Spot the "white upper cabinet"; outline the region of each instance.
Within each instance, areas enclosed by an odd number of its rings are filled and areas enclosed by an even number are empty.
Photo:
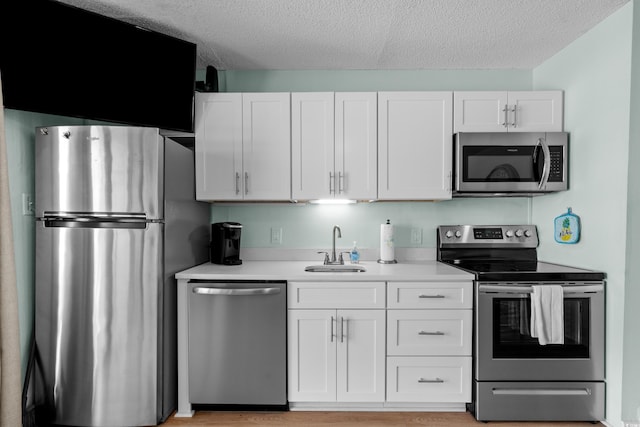
[[[563,131],[563,91],[515,91],[511,92],[501,91],[486,91],[482,92],[454,92],[454,132],[544,132]]]
[[[196,199],[206,201],[273,200],[291,200],[290,155],[290,93],[196,93],[196,130],[195,134],[196,170]]]
[[[197,200],[241,200],[243,195],[239,190],[238,186],[240,182],[238,174],[242,174],[242,95],[238,93],[220,93],[212,94],[196,93],[195,116],[195,156],[196,196]]]
[[[378,92],[378,199],[383,200],[439,200],[451,198],[452,140],[453,135],[452,116],[452,92]]]
[[[376,199],[376,180],[377,174],[376,93],[360,92],[338,93],[328,92],[292,93],[292,198],[298,200],[328,199],[332,198],[366,200]]]
[[[303,200],[327,198],[333,197],[335,188],[334,159],[335,154],[334,145],[334,93],[315,92],[317,93],[291,93],[292,109],[292,199],[297,200]]]

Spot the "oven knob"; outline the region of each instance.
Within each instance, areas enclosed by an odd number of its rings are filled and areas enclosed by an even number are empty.
[[[527,237],[531,237],[532,235],[531,231],[527,229],[527,230],[524,231],[524,235]]]
[[[456,238],[460,238],[462,235],[461,230],[460,232],[459,230],[455,232],[455,234]]]
[[[516,237],[522,237],[524,233],[523,230],[519,229],[515,232]]]
[[[506,236],[509,237],[513,237],[514,235],[514,234],[513,230],[507,230],[506,232]]]
[[[445,234],[445,235],[447,238],[451,238],[453,236],[453,232],[450,230],[448,230]]]

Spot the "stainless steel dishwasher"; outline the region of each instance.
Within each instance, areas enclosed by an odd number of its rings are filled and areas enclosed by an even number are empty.
[[[221,405],[287,405],[286,380],[286,282],[253,281],[233,282],[219,282],[190,280],[188,286],[189,305],[188,310],[189,399],[192,404]]]

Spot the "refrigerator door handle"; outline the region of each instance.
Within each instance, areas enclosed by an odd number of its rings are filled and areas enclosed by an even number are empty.
[[[109,217],[86,215],[73,215],[69,216],[45,216],[42,220],[45,227],[83,228],[126,228],[143,229],[147,227],[147,220],[143,217]]]

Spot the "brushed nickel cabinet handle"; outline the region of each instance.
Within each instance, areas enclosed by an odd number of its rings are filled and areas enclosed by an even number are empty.
[[[444,383],[444,380],[436,377],[435,379],[430,379],[420,378],[418,379],[418,383]]]
[[[437,336],[441,336],[445,335],[445,333],[440,331],[431,332],[427,331],[419,331],[418,334],[421,335]]]

